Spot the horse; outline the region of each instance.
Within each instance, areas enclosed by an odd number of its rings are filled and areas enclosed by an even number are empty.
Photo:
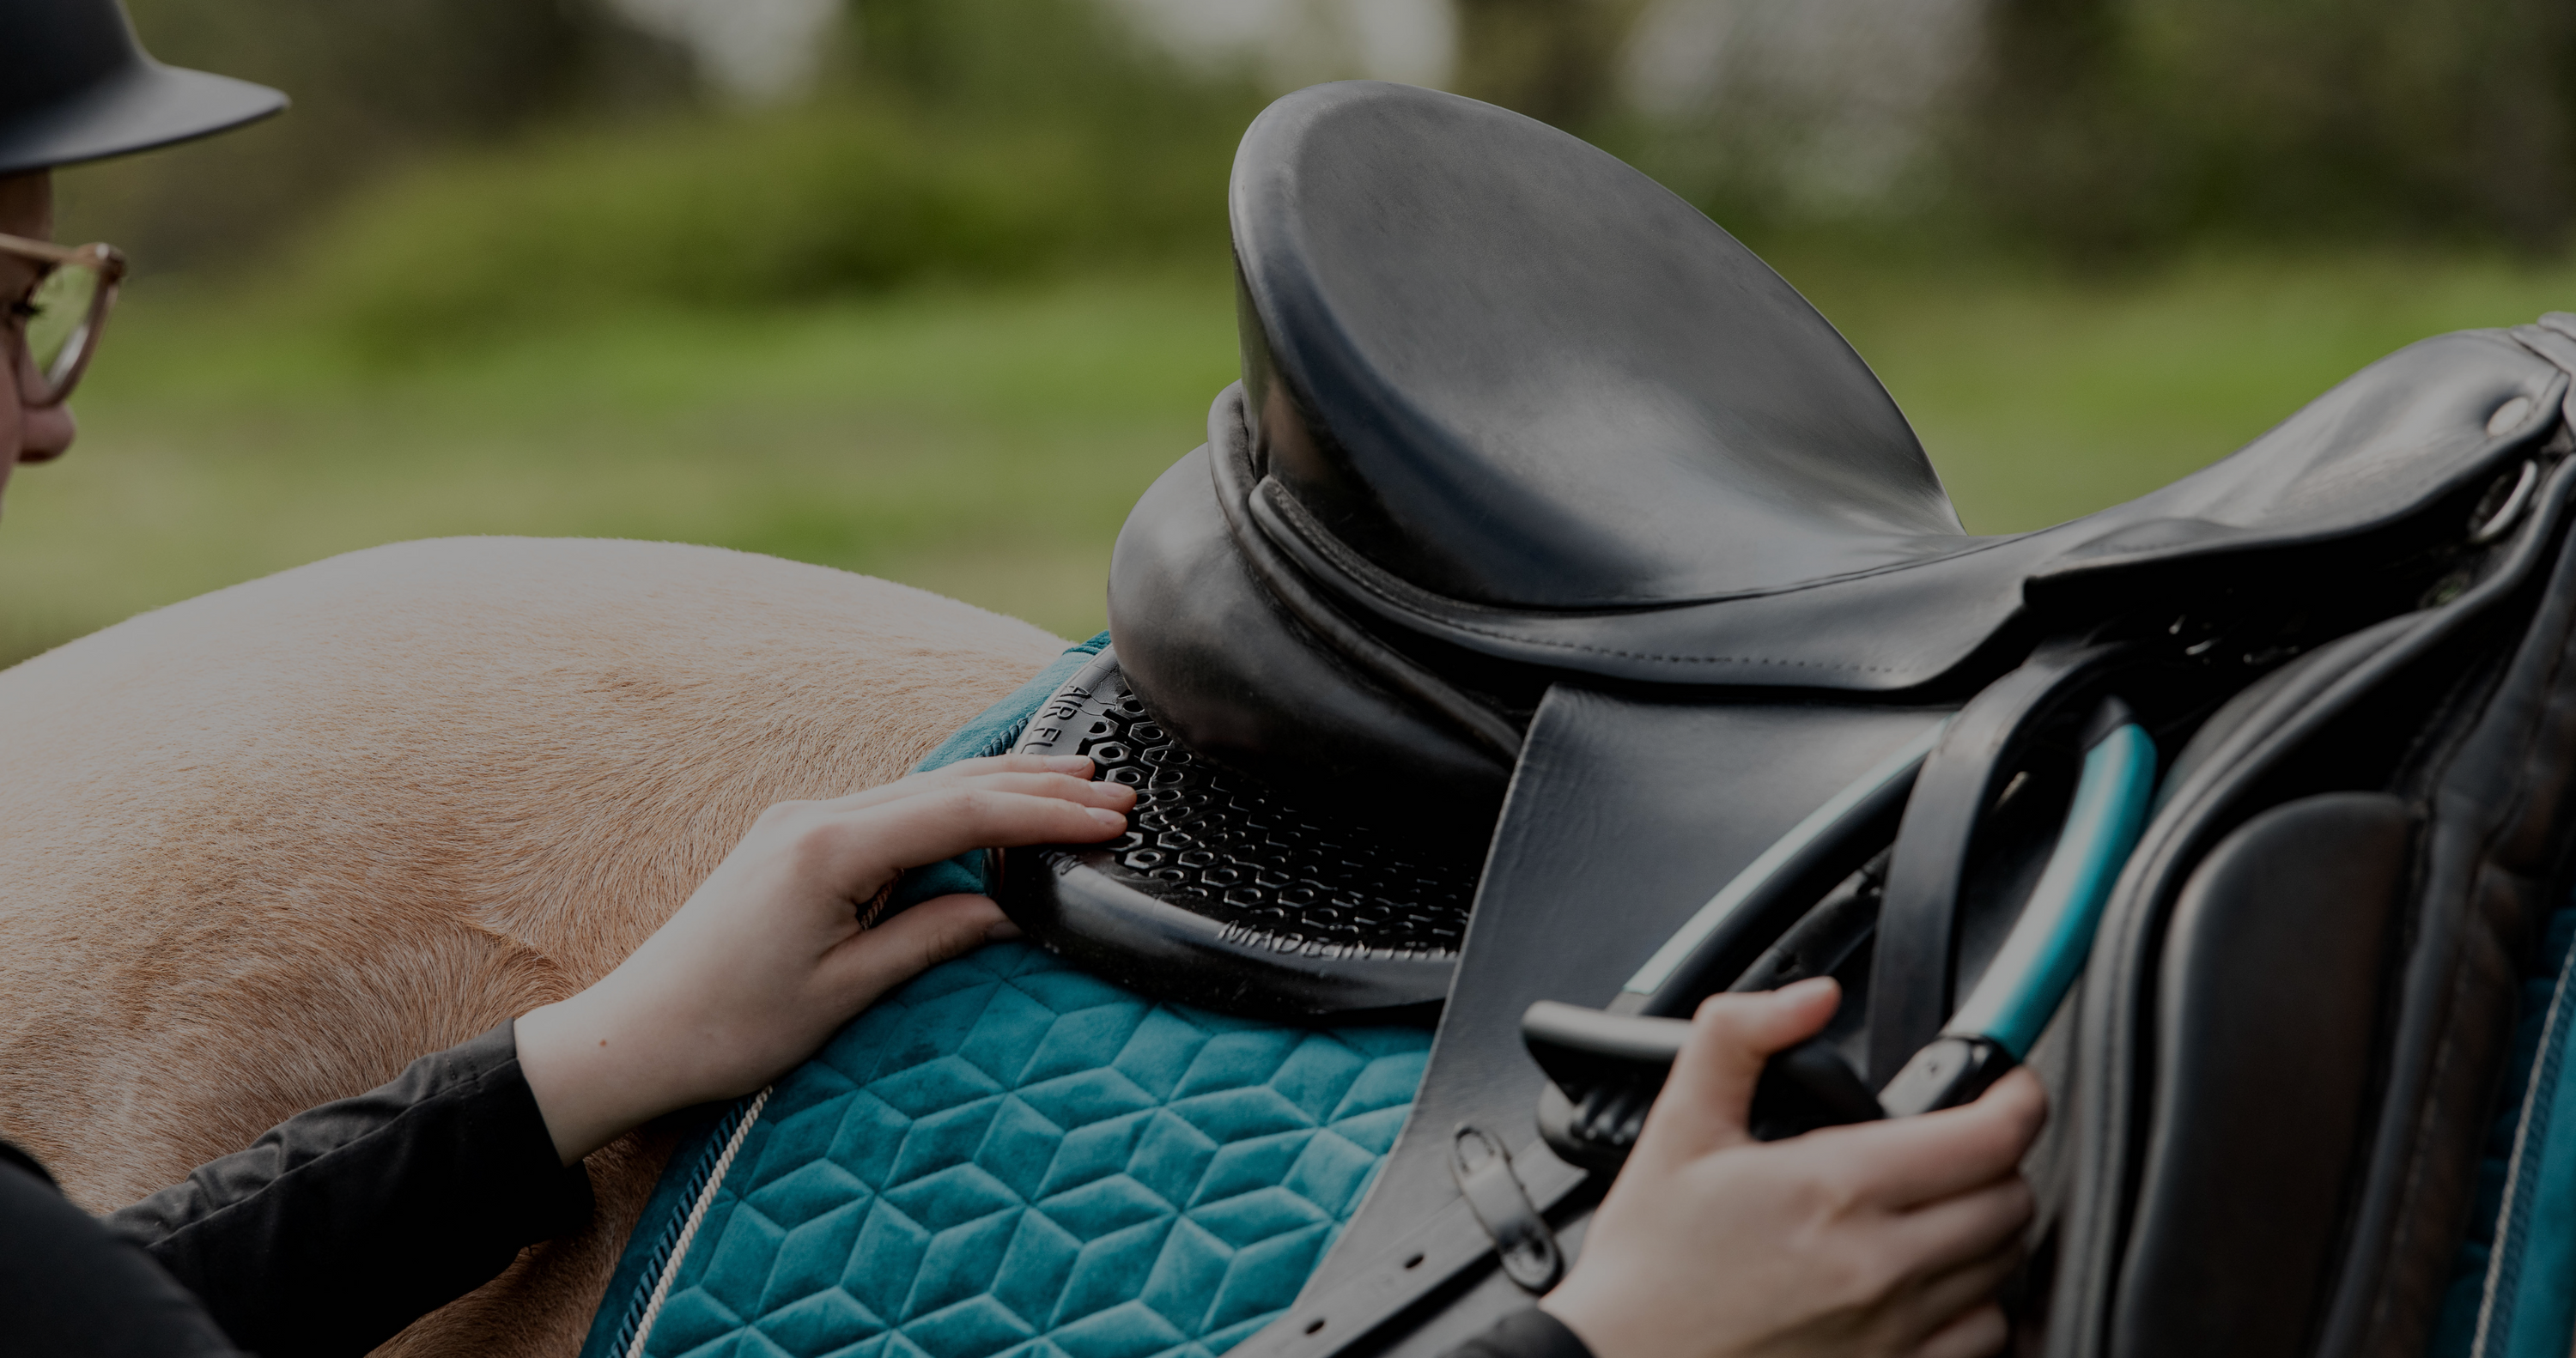
[[[1539,124],[1449,95],[1356,81],[1283,98],[1248,131],[1231,190],[1245,375],[1210,407],[1209,438],[1144,492],[1111,559],[1113,645],[1024,709],[1023,751],[1084,754],[1141,795],[1124,840],[987,857],[986,880],[1033,941],[1147,997],[1279,1026],[1438,1008],[1439,1032],[1364,1198],[1279,1310],[1223,1317],[1235,1358],[1429,1357],[1550,1287],[1702,995],[1823,972],[1845,979],[1849,1023],[1775,1059],[1777,1130],[1951,1107],[2017,1063],[2039,1066],[2069,1113],[2036,1154],[2042,1223],[2017,1309],[2065,1357],[2170,1352],[2406,1352],[2436,1326],[2463,1266],[2494,1090],[2509,1077],[2516,994],[2545,957],[2576,800],[2576,556],[2563,549],[2576,488],[2576,315],[2427,339],[2366,368],[2236,454],[2132,502],[2031,534],[1970,538],[1895,404],[1828,322],[1737,241],[1628,166]],[[1047,657],[1053,638],[891,588],[669,547],[464,544],[384,548],[139,620],[0,680],[14,768],[0,856],[39,886],[0,914],[15,970],[0,1123],[101,1206],[601,973],[667,915],[762,803],[886,779]],[[709,1330],[651,1326],[672,1294],[738,1330],[817,1298],[812,1351],[995,1299],[1011,1256],[985,1251],[989,1288],[899,1315],[770,1285],[821,1262],[873,1279],[882,1256],[708,1246],[696,1226],[833,1150],[788,1134],[755,1155],[766,1096],[694,1132],[647,1133],[599,1156],[600,1222],[404,1334],[393,1352],[564,1353],[594,1311],[625,1353],[705,1343]],[[875,1190],[818,1173],[791,1195],[809,1223]],[[701,1145],[648,1214],[636,1199],[683,1134]],[[596,1307],[619,1235],[641,1284]],[[1137,1320],[1140,1353],[1215,1341]],[[2247,1184],[2293,1209],[2240,1220]]]
[[[98,1212],[138,1199],[303,1109],[382,1084],[412,1060],[581,989],[612,968],[674,912],[765,807],[783,800],[832,796],[898,778],[943,737],[1054,658],[1065,644],[1037,627],[886,580],[716,548],[632,541],[460,537],[379,547],[306,565],[132,618],[0,673],[0,869],[12,883],[0,917],[0,1133],[42,1159],[76,1203]],[[650,1127],[589,1158],[599,1208],[585,1233],[532,1248],[495,1281],[414,1323],[380,1353],[571,1358],[673,1141]]]

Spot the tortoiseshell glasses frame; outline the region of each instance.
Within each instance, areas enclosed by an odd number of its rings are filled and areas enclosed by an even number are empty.
[[[24,351],[10,356],[24,404],[38,408],[58,405],[69,397],[88,365],[128,267],[124,255],[109,245],[94,243],[74,248],[0,233],[0,253],[39,265],[37,277],[23,293],[9,300],[6,327]]]

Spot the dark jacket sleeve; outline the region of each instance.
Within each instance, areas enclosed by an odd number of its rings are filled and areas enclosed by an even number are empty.
[[[1556,1317],[1533,1306],[1513,1313],[1450,1352],[1447,1358],[1594,1358],[1587,1345]]]
[[[512,1023],[505,1023],[478,1038],[417,1060],[395,1080],[368,1093],[315,1108],[275,1127],[247,1149],[202,1166],[186,1180],[107,1217],[108,1227],[135,1244],[200,1299],[236,1345],[270,1358],[362,1355],[419,1317],[498,1275],[529,1244],[578,1231],[592,1212],[589,1182],[581,1165],[562,1167],[518,1062]]]
[[[41,1166],[9,1144],[0,1141],[0,1352],[63,1358],[243,1358],[193,1297],[130,1242],[118,1238],[59,1193]]]

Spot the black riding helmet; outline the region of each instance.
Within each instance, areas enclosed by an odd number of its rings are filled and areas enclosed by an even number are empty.
[[[216,133],[279,112],[288,100],[278,91],[236,79],[162,65],[142,50],[118,0],[0,0],[0,177],[138,151]]]

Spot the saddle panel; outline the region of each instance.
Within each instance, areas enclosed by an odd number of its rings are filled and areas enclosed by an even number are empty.
[[[1621,608],[1738,593],[1877,567],[1946,547],[1962,529],[1904,416],[1848,344],[1791,286],[1704,215],[1620,160],[1545,124],[1456,95],[1371,81],[1316,86],[1276,101],[1245,133],[1230,188],[1254,462],[1341,542],[1394,576],[1461,602],[1514,609]]]

